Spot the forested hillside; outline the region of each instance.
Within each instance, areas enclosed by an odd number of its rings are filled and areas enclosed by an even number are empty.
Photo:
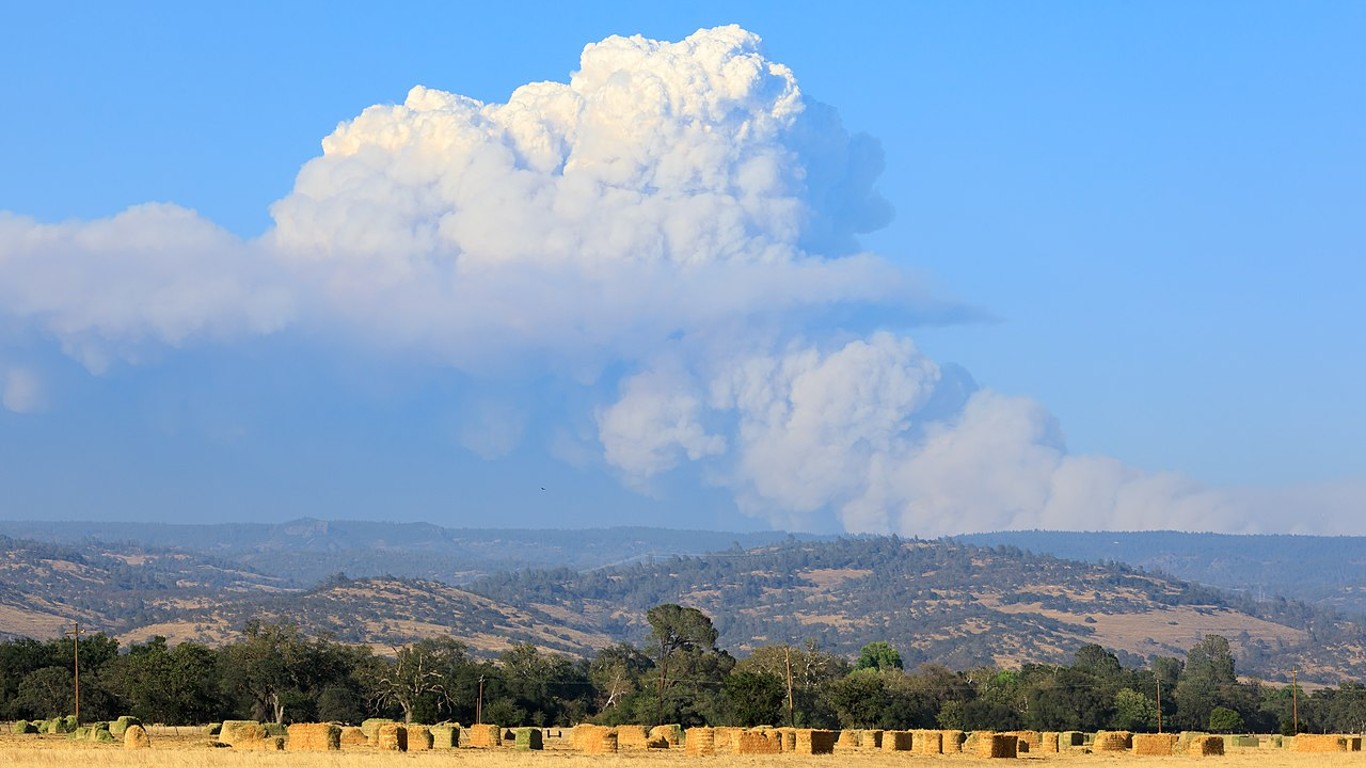
[[[1131,664],[1182,653],[1209,633],[1227,637],[1245,673],[1281,681],[1297,668],[1301,679],[1333,684],[1366,675],[1366,646],[1361,625],[1330,612],[1283,599],[1260,601],[1113,564],[1082,563],[1028,553],[1013,547],[984,548],[947,540],[927,541],[872,537],[792,542],[589,570],[528,570],[491,576],[461,589],[438,581],[387,577],[356,580],[338,573],[309,589],[284,588],[280,580],[188,553],[95,543],[71,547],[6,539],[3,563],[8,572],[0,596],[0,632],[50,638],[74,621],[134,643],[157,636],[216,645],[228,642],[250,621],[294,621],[306,632],[388,650],[424,639],[456,637],[485,659],[519,643],[582,657],[614,642],[640,643],[648,630],[643,616],[655,604],[676,603],[701,609],[714,619],[722,645],[742,656],[764,645],[813,643],[836,654],[851,655],[868,642],[892,642],[910,667],[930,662],[956,669],[1062,663],[1083,645],[1100,644]]]
[[[896,644],[909,665],[931,662],[961,668],[985,664],[1012,666],[1027,662],[1057,663],[1085,643],[1099,643],[1133,660],[1175,654],[1212,632],[1230,637],[1245,671],[1271,679],[1285,678],[1292,667],[1327,681],[1366,674],[1362,626],[1326,611],[1283,600],[1259,602],[1113,564],[1088,564],[1029,554],[1011,547],[984,548],[947,541],[862,538],[820,542],[800,542],[696,558],[681,558],[585,573],[566,571],[509,573],[479,581],[470,588],[503,602],[564,610],[613,635],[633,640],[646,631],[639,617],[649,605],[674,601],[699,607],[714,617],[724,645],[743,651],[765,643],[815,640],[820,646],[851,654],[869,640],[886,639]]]
[[[1120,562],[1144,569],[1164,572],[1189,581],[1217,587],[1260,601],[1279,596],[1366,617],[1366,537],[1326,536],[1196,534],[1170,531],[1112,533],[1108,532],[1013,531],[959,536],[959,541],[987,546],[1006,545],[1063,558],[1091,562]]]

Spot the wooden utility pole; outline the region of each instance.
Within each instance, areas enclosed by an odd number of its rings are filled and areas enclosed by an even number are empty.
[[[1161,693],[1161,682],[1159,677],[1155,675],[1156,685],[1157,723],[1157,731],[1160,735],[1163,732],[1162,727],[1162,716]]]
[[[785,647],[786,672],[787,692],[789,716],[789,726],[795,728],[795,720],[792,669],[791,658],[791,646]]]
[[[79,636],[84,633],[80,628],[78,622],[73,622],[73,630],[63,633],[73,638],[73,657],[74,679],[74,715],[78,724],[80,721],[80,693],[79,670]]]
[[[1293,734],[1298,734],[1298,697],[1297,674],[1297,668],[1292,668],[1292,712]]]
[[[478,696],[476,704],[476,711],[475,724],[482,724],[482,703],[485,678],[482,674],[478,681]]]

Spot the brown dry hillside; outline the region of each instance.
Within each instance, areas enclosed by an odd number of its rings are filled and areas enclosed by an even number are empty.
[[[1366,638],[1361,624],[1284,599],[1261,603],[1113,564],[1088,564],[1029,554],[1012,547],[984,548],[951,542],[868,538],[820,542],[805,542],[586,573],[523,573],[482,581],[473,587],[502,601],[558,608],[619,636],[640,640],[646,632],[641,617],[649,606],[669,600],[697,607],[714,618],[723,647],[740,652],[758,645],[816,639],[822,646],[852,654],[872,639],[891,641],[910,665],[933,661],[961,669],[981,664],[1016,665],[1027,662],[1066,662],[1082,644],[1099,643],[1134,660],[1156,656],[1181,656],[1205,634],[1222,634],[1234,644],[1241,671],[1277,680],[1297,665],[1302,675],[1333,683],[1366,675]]]
[[[311,591],[229,601],[185,612],[172,621],[127,629],[119,637],[126,642],[141,642],[158,633],[173,641],[191,639],[212,644],[228,641],[252,618],[270,622],[295,621],[311,633],[325,633],[342,641],[372,645],[385,654],[393,647],[426,638],[455,637],[480,653],[492,656],[518,643],[530,643],[545,650],[584,656],[613,641],[611,637],[590,627],[569,627],[553,616],[534,610],[514,608],[462,589],[430,581],[391,579],[334,579]]]
[[[1115,564],[1083,563],[1030,554],[1011,547],[985,548],[947,541],[859,538],[816,542],[805,541],[588,571],[525,571],[486,578],[466,590],[430,580],[332,578],[311,590],[284,590],[277,580],[226,564],[179,553],[95,544],[79,549],[0,540],[0,633],[51,638],[72,619],[135,643],[156,635],[215,644],[230,641],[251,619],[297,622],[307,631],[386,649],[424,637],[456,637],[486,656],[523,641],[548,650],[583,656],[615,641],[644,642],[645,612],[658,603],[675,602],[698,607],[714,619],[722,646],[739,655],[759,645],[814,640],[824,648],[853,655],[867,641],[892,642],[910,666],[931,661],[953,667],[1068,662],[1078,646],[1095,642],[1117,651],[1131,663],[1155,656],[1181,656],[1205,634],[1221,634],[1232,642],[1241,672],[1279,681],[1296,667],[1301,679],[1331,684],[1366,676],[1366,643],[1362,625],[1319,609],[1281,599],[1259,602]]]

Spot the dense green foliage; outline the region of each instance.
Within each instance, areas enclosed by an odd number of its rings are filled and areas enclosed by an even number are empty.
[[[662,603],[646,613],[653,632],[646,647],[613,644],[589,659],[573,659],[519,643],[492,660],[478,660],[457,640],[428,640],[396,648],[393,656],[378,656],[369,648],[306,635],[295,625],[249,623],[236,641],[218,649],[187,642],[170,648],[162,637],[124,649],[103,634],[87,635],[80,643],[82,720],[95,721],[129,713],[147,722],[186,724],[244,717],[276,722],[331,720],[354,722],[373,715],[422,722],[474,722],[478,710],[484,721],[508,725],[566,725],[591,719],[604,723],[787,724],[810,727],[923,728],[1154,731],[1161,721],[1166,730],[1293,732],[1292,703],[1298,697],[1300,731],[1348,732],[1366,729],[1366,686],[1353,682],[1308,693],[1238,679],[1227,639],[1208,635],[1179,658],[1160,658],[1147,667],[1126,667],[1117,655],[1095,644],[1080,648],[1069,663],[1005,669],[983,666],[957,671],[931,663],[907,672],[893,662],[900,654],[888,643],[870,644],[860,662],[808,645],[763,645],[738,661],[716,644],[718,633],[710,618],[694,608]],[[0,642],[0,719],[41,719],[69,713],[74,692],[72,639],[45,642],[23,639]]]

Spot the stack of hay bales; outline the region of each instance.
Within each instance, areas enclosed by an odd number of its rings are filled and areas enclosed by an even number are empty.
[[[1174,754],[1178,740],[1178,735],[1169,733],[1155,734],[1134,734],[1132,738],[1132,747],[1134,754],[1142,756],[1170,756]]]
[[[17,734],[37,734],[40,730],[37,724],[26,720],[19,720],[14,723],[12,727],[12,733]]]
[[[1059,753],[1059,736],[1058,732],[1045,732],[1040,733],[1038,751],[1041,753]]]
[[[150,739],[144,727],[139,724],[134,724],[126,727],[123,734],[123,745],[125,749],[146,749],[151,747]]]
[[[444,723],[430,726],[429,731],[433,741],[433,747],[436,749],[449,749],[458,748],[459,744],[459,725]]]
[[[966,735],[964,731],[953,729],[947,729],[939,731],[941,735],[941,750],[943,754],[953,754],[965,751],[964,747],[966,739]]]
[[[1016,758],[1018,754],[1019,739],[1014,735],[1006,733],[984,732],[974,732],[976,739],[975,753],[978,757],[987,758]]]
[[[1018,730],[1010,733],[1020,740],[1019,753],[1039,752],[1042,745],[1042,736],[1040,732],[1031,730]]]
[[[649,727],[642,725],[620,725],[616,727],[618,746],[618,750],[643,750],[647,748],[649,737]]]
[[[911,751],[913,743],[913,734],[909,731],[885,731],[882,736],[881,749],[886,752]]]
[[[1128,731],[1101,731],[1096,734],[1093,746],[1096,752],[1126,752],[1132,747],[1132,733]]]
[[[653,727],[649,730],[648,735],[649,740],[653,742],[659,739],[664,739],[669,747],[678,747],[682,742],[682,729],[681,725],[675,724],[667,724]]]
[[[1204,735],[1191,737],[1188,747],[1188,754],[1200,756],[1220,756],[1224,754],[1224,739],[1218,736]]]
[[[879,729],[869,729],[860,731],[858,739],[858,745],[861,749],[876,750],[881,748],[881,742],[884,731]]]
[[[543,733],[539,728],[522,727],[515,730],[514,737],[514,747],[519,750],[543,750]]]
[[[725,726],[719,726],[714,728],[714,746],[716,754],[734,754],[734,744],[739,734],[745,730],[739,727]]]
[[[823,755],[834,754],[836,742],[836,732],[827,730],[805,729],[797,729],[794,736],[794,753],[802,755]]]
[[[792,753],[796,751],[796,737],[797,729],[793,727],[782,727],[777,729],[780,735],[782,744],[782,748],[785,753]]]
[[[429,751],[433,749],[434,741],[434,737],[429,727],[425,725],[415,724],[406,725],[407,735],[407,751]]]
[[[339,738],[339,742],[341,747],[354,746],[368,746],[370,742],[362,728],[357,726],[345,726],[340,729]]]
[[[225,720],[221,726],[216,740],[220,743],[232,747],[240,747],[264,739],[266,735],[265,729],[259,722],[252,720]]]
[[[775,729],[761,728],[743,730],[734,736],[732,743],[732,750],[735,755],[781,754],[782,750],[782,741],[781,736]]]
[[[945,737],[943,731],[921,729],[912,732],[912,749],[916,754],[929,755],[943,754],[944,750]]]
[[[1084,733],[1079,731],[1064,731],[1059,733],[1059,744],[1060,750],[1085,746],[1086,741]]]
[[[603,726],[588,726],[579,735],[579,750],[586,754],[615,754],[618,750],[617,732],[615,728]]]
[[[335,724],[327,723],[298,723],[288,726],[287,748],[291,751],[332,751],[341,749],[341,728]]]
[[[376,745],[376,736],[379,729],[382,725],[395,723],[397,721],[387,718],[370,718],[362,721],[360,727],[366,738],[368,744],[372,746]]]
[[[1302,733],[1296,735],[1293,740],[1292,750],[1295,752],[1310,753],[1345,752],[1351,751],[1349,742],[1346,736],[1338,734],[1314,734]]]
[[[373,744],[378,751],[389,751],[406,752],[408,747],[408,732],[406,727],[396,722],[381,723],[375,732]]]
[[[483,724],[470,725],[467,731],[469,745],[475,747],[499,747],[502,743],[502,731],[497,725]]]
[[[836,743],[836,747],[841,750],[854,750],[858,748],[860,744],[860,731],[852,729],[844,729],[839,731]]]
[[[716,755],[715,736],[715,728],[707,727],[693,727],[686,730],[684,739],[685,753],[690,756],[712,756]]]

